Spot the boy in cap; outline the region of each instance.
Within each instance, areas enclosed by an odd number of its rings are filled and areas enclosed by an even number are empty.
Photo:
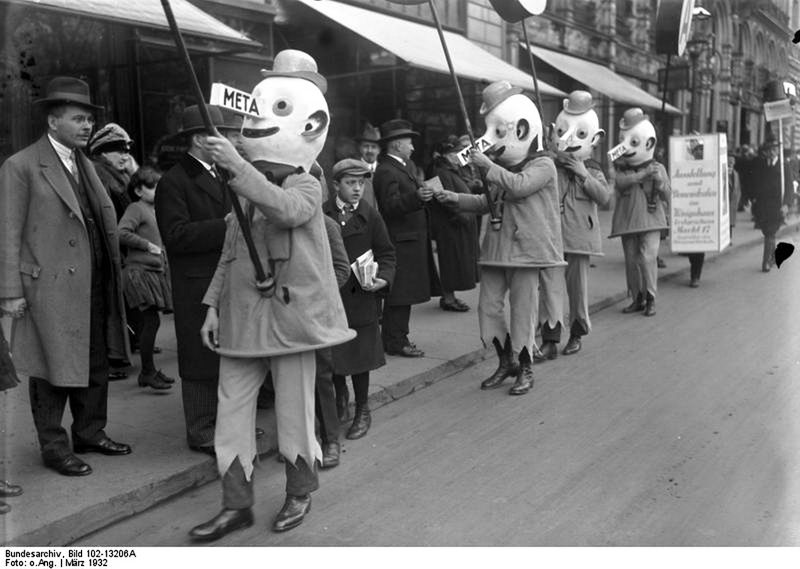
[[[355,400],[355,417],[346,435],[347,439],[358,439],[366,434],[371,424],[371,417],[368,405],[369,372],[386,364],[380,332],[377,305],[374,295],[379,291],[385,291],[393,282],[396,262],[395,251],[382,218],[363,198],[363,189],[367,180],[372,175],[369,169],[361,160],[345,159],[336,163],[333,168],[333,187],[335,192],[323,206],[324,213],[339,224],[350,263],[354,262],[365,252],[372,250],[377,269],[373,283],[361,285],[353,272],[340,291],[348,321],[348,326],[356,331],[357,337],[348,343],[332,347],[333,365],[337,404],[342,409],[347,407],[349,397],[345,380],[347,375],[351,375]]]

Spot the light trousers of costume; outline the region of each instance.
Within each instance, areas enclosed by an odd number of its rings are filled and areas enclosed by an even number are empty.
[[[658,252],[660,241],[660,230],[623,235],[621,236],[626,268],[627,287],[635,300],[640,293],[644,299],[649,294],[652,298],[656,298],[658,270],[657,263]]]
[[[239,358],[221,357],[215,446],[220,475],[224,477],[237,457],[243,469],[246,481],[250,481],[257,451],[255,433],[256,413],[258,394],[267,372],[271,368],[275,393],[275,409],[279,450],[288,463],[295,464],[301,457],[312,470],[316,461],[322,461],[322,452],[315,436],[315,350],[293,354],[260,358]]]
[[[529,355],[533,353],[539,298],[539,268],[508,268],[483,265],[481,269],[481,283],[478,309],[480,333],[484,345],[490,345],[495,337],[502,345],[507,335],[510,335],[513,357],[517,360],[522,349],[527,347]],[[505,311],[506,295],[508,295],[510,308],[510,323],[506,322]]]
[[[591,329],[591,323],[589,315],[589,302],[588,281],[590,261],[590,255],[570,253],[565,253],[565,259],[568,263],[565,273],[566,286],[569,302],[569,312],[571,335],[578,336],[587,334]]]
[[[539,308],[538,323],[541,327],[543,343],[549,341],[559,343],[564,316],[563,311],[565,288],[564,266],[540,268],[538,272],[539,292]]]

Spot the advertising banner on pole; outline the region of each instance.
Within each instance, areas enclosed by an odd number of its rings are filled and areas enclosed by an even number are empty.
[[[718,252],[730,245],[730,215],[735,215],[729,202],[727,156],[727,142],[725,133],[706,134],[670,137],[670,163],[669,171],[671,183],[670,218],[670,246],[673,253]]]

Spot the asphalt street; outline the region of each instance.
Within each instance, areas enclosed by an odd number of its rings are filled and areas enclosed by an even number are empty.
[[[468,546],[741,545],[800,545],[800,323],[800,259],[796,255],[769,274],[760,273],[760,248],[750,247],[707,263],[699,289],[688,288],[683,278],[661,284],[655,317],[621,314],[622,303],[597,313],[581,353],[535,366],[536,383],[531,393],[517,398],[506,395],[511,380],[502,388],[484,393],[477,386],[496,366],[491,359],[375,411],[371,433],[359,441],[344,441],[342,465],[321,473],[321,489],[313,495],[312,511],[301,526],[282,535],[268,529],[283,500],[284,468],[270,456],[256,468],[256,525],[215,542],[225,546]],[[212,482],[78,541],[76,545],[192,546],[186,532],[217,513],[221,504],[220,485]]]

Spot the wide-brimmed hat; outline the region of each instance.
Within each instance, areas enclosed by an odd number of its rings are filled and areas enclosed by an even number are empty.
[[[132,140],[126,131],[119,125],[113,122],[107,124],[98,130],[88,141],[87,150],[90,155],[96,155],[104,152],[125,151],[129,151],[132,143]]]
[[[266,78],[271,77],[296,77],[305,79],[315,84],[324,95],[327,89],[327,81],[318,71],[316,62],[309,54],[298,50],[288,49],[280,52],[274,58],[272,70],[261,69],[262,76]]]
[[[482,115],[486,115],[493,109],[506,99],[514,95],[522,93],[523,89],[519,87],[512,86],[510,82],[506,80],[499,80],[489,85],[483,89],[482,94],[483,102],[478,113]]]
[[[332,176],[333,180],[337,180],[345,175],[362,176],[369,178],[371,177],[372,173],[367,164],[361,160],[351,158],[347,158],[337,162],[334,165],[332,171]]]
[[[649,120],[649,116],[640,108],[635,107],[626,110],[623,114],[623,117],[620,119],[619,126],[621,130],[627,130],[639,123],[644,121]]]
[[[570,93],[567,99],[563,99],[563,109],[565,113],[576,115],[582,114],[593,109],[594,105],[592,96],[590,92],[582,90],[575,90]]]
[[[90,90],[88,83],[73,77],[55,77],[47,84],[44,98],[36,100],[33,104],[42,104],[48,106],[56,104],[65,103],[73,104],[84,107],[94,112],[103,110],[103,107],[91,103]]]
[[[244,117],[240,114],[229,109],[220,107],[220,110],[223,116],[224,125],[217,128],[221,130],[230,130],[241,131]]]
[[[206,127],[203,121],[201,113],[198,105],[193,105],[185,108],[181,116],[181,126],[178,134],[187,135],[200,133],[206,131]],[[207,105],[212,124],[218,129],[222,129],[226,128],[226,124],[221,109],[214,105]]]
[[[361,135],[356,137],[355,140],[358,142],[370,142],[379,143],[381,139],[381,134],[379,128],[373,126],[371,123],[367,122],[364,127],[363,131]]]
[[[381,136],[380,141],[384,143],[394,139],[415,136],[419,136],[418,132],[412,130],[412,124],[408,121],[401,119],[393,119],[388,121],[387,121],[380,126],[380,132]]]

